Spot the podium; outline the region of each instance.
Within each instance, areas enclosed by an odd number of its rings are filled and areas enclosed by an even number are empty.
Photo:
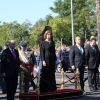
[[[25,94],[24,89],[23,87],[24,85],[23,81],[24,79],[23,73],[21,73],[21,85],[20,83],[21,87],[20,93],[19,97],[19,100],[60,100],[58,99],[62,100],[60,99],[64,100],[63,99],[71,98],[82,97],[83,95],[83,91],[82,91],[80,86],[79,73],[80,75],[78,68],[76,72],[77,77],[77,81],[76,79],[77,85],[77,89],[72,89],[64,88],[64,74],[62,71],[62,83],[61,88],[58,88],[57,90],[50,92],[40,92],[39,89],[39,75],[37,72],[37,91],[27,92]],[[73,77],[71,78],[67,81],[65,82],[67,82],[73,79]]]

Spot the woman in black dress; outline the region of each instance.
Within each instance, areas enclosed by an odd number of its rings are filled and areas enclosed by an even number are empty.
[[[51,41],[52,36],[52,32],[50,30],[46,30],[44,34],[44,40],[41,45],[41,49],[40,47],[41,52],[39,53],[41,53],[42,67],[41,73],[40,86],[40,92],[45,92],[54,91],[58,88],[56,88],[55,73],[55,67],[56,57],[55,50],[55,46],[53,41]],[[43,81],[45,80],[49,82],[47,82]],[[52,83],[54,84],[49,84]]]

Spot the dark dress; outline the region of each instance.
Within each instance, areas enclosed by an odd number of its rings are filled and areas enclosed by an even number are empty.
[[[42,64],[41,77],[43,78],[40,78],[40,92],[45,92],[54,91],[58,88],[56,88],[55,73],[55,62],[56,60],[55,47],[53,42],[43,41],[40,49],[41,51],[40,50],[41,56],[42,61],[45,61],[46,62],[46,66],[44,67]],[[47,82],[43,81],[45,80],[49,82]],[[52,83],[54,84],[49,84]]]

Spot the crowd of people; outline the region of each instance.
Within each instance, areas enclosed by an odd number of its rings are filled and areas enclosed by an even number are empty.
[[[79,69],[80,73],[80,82],[81,88],[84,92],[84,69],[86,68],[88,71],[88,82],[90,90],[91,91],[93,91],[100,90],[100,84],[99,73],[99,69],[98,69],[100,62],[100,53],[97,43],[96,45],[96,40],[94,36],[92,36],[91,35],[90,40],[86,45],[82,46],[81,43],[81,39],[78,35],[75,39],[76,44],[75,45],[71,47],[70,52],[69,58],[70,60],[70,65],[74,71],[77,67]]]
[[[90,41],[84,44],[86,45],[82,46],[81,39],[79,36],[76,36],[75,39],[75,45],[71,46],[71,47],[64,45],[60,48],[61,47],[55,47],[55,44],[53,40],[52,30],[50,29],[47,29],[43,30],[43,36],[44,40],[40,43],[40,48],[28,48],[28,44],[25,42],[21,42],[19,47],[18,50],[15,49],[16,43],[14,40],[10,40],[8,44],[5,44],[1,54],[0,69],[1,67],[0,76],[0,84],[3,94],[7,93],[7,100],[14,100],[14,96],[16,92],[18,81],[18,77],[23,70],[23,72],[25,77],[24,82],[24,91],[27,92],[29,91],[29,79],[35,78],[33,72],[35,67],[37,68],[38,65],[39,69],[38,71],[41,77],[40,80],[40,92],[45,92],[54,91],[57,89],[55,75],[55,68],[56,64],[57,56],[59,57],[59,61],[65,73],[68,69],[67,64],[64,58],[64,56],[65,58],[68,51],[69,53],[69,59],[71,68],[75,71],[78,68],[80,72],[80,82],[81,88],[84,92],[84,73],[85,67],[88,71],[88,80],[90,91],[95,91],[99,89],[100,89],[100,84],[99,73],[98,69],[100,62],[100,52],[96,43],[96,40],[94,36],[91,36]],[[36,89],[36,85],[32,79],[30,82],[33,87],[33,91],[34,90]],[[49,84],[49,83],[53,83],[54,84]]]

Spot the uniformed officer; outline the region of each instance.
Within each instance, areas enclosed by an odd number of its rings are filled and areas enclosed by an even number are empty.
[[[22,72],[23,70],[25,78],[24,83],[25,81],[24,90],[26,92],[28,92],[29,88],[29,80],[32,80],[33,76],[34,78],[33,72],[33,68],[35,64],[36,66],[36,60],[34,56],[34,52],[29,49],[28,50],[27,43],[26,42],[22,42],[20,45],[19,53],[20,61],[20,66],[21,64],[20,68]],[[37,89],[36,88],[36,86],[34,82],[34,81],[31,81],[32,87],[33,85],[33,90]]]

